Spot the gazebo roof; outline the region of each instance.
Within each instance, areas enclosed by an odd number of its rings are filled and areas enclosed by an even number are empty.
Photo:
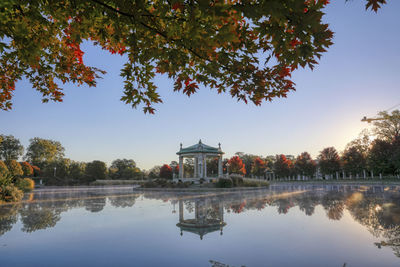
[[[185,148],[182,148],[182,143],[180,149],[176,154],[180,155],[184,154],[203,153],[222,154],[224,154],[221,149],[220,145],[220,143],[218,148],[213,147],[203,144],[201,140],[199,140],[199,143]]]

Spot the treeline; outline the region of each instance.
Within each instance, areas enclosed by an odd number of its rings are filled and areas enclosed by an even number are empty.
[[[316,158],[312,158],[308,152],[304,152],[297,156],[289,155],[270,155],[266,157],[238,152],[231,159],[224,159],[223,164],[223,173],[234,173],[243,175],[249,177],[253,177],[269,179],[297,179],[301,180],[306,179],[320,178],[325,179],[381,177],[385,176],[394,177],[399,177],[400,173],[400,110],[394,110],[391,114],[384,112],[377,113],[379,119],[374,122],[372,131],[363,130],[358,138],[350,142],[342,152],[337,151],[334,147],[327,147],[322,150]],[[177,162],[173,161],[170,165],[166,164],[161,167],[157,166],[150,170],[154,173],[167,173],[166,177],[171,177],[178,174]],[[218,158],[213,159],[209,159],[207,163],[207,174],[210,176],[216,176],[218,172]],[[185,176],[190,177],[193,175],[194,163],[192,159],[186,159],[184,165]],[[165,171],[160,172],[161,168]]]
[[[308,152],[304,152],[297,156],[289,155],[279,155],[263,157],[239,152],[232,158],[224,162],[224,169],[227,168],[229,173],[239,173],[244,175],[274,179],[284,178],[287,179],[304,179],[321,178],[325,179],[340,178],[356,178],[379,177],[386,176],[399,178],[400,172],[400,110],[395,110],[390,114],[384,111],[378,114],[379,119],[374,122],[372,131],[365,130],[360,133],[359,137],[347,144],[346,148],[340,153],[333,147],[324,148],[314,160]]]
[[[74,161],[64,157],[64,148],[60,142],[36,137],[30,140],[30,143],[24,154],[24,148],[18,139],[11,135],[0,135],[0,171],[17,177],[51,178],[45,180],[47,184],[87,184],[98,179],[143,179],[144,172],[136,166],[135,160],[129,159],[118,159],[113,161],[109,168],[104,161],[95,160],[91,162],[84,162]],[[18,163],[18,158],[22,158],[25,160]]]

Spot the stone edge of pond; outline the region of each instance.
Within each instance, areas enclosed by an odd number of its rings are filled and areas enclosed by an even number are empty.
[[[331,185],[335,184],[348,185],[400,185],[400,181],[378,181],[380,180],[360,181],[351,180],[349,181],[337,180],[333,180],[331,181],[270,181],[270,185],[288,185],[286,184],[295,185]]]
[[[268,189],[269,187],[264,186],[262,187],[246,187],[226,188],[133,188],[134,191],[151,191],[166,192],[170,191],[171,192],[211,192],[209,191],[216,192],[226,192],[247,191],[251,191]]]

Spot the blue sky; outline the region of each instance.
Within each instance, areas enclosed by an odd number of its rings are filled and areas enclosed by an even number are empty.
[[[378,111],[385,110],[400,102],[400,92],[397,80],[400,74],[400,21],[397,16],[400,9],[400,1],[392,0],[376,14],[365,10],[364,1],[358,0],[351,1],[337,0],[327,6],[324,19],[335,33],[334,44],[322,58],[314,70],[305,69],[296,71],[293,76],[297,90],[285,99],[278,99],[270,103],[265,103],[260,107],[237,102],[227,94],[219,94],[205,87],[189,98],[172,90],[172,81],[163,76],[157,76],[156,81],[164,103],[156,106],[156,115],[144,115],[141,109],[133,109],[119,101],[122,94],[123,81],[119,74],[124,62],[124,57],[110,54],[88,44],[83,47],[85,63],[108,71],[96,88],[78,87],[71,84],[64,86],[65,97],[63,103],[42,104],[40,94],[32,89],[31,85],[25,81],[18,82],[13,101],[13,110],[8,112],[0,111],[0,134],[14,134],[26,148],[30,138],[41,137],[60,141],[66,150],[66,157],[81,161],[103,160],[108,163],[117,158],[134,159],[140,168],[146,169],[178,159],[175,154],[181,142],[186,146],[191,145],[201,138],[205,144],[217,146],[219,141],[228,158],[238,151],[260,155],[291,154],[296,155],[306,150],[315,156],[325,147],[334,146],[340,151],[368,125],[359,120],[364,116],[374,116]]]

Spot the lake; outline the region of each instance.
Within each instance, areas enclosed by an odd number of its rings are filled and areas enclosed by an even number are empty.
[[[267,189],[249,190],[237,192],[223,191],[198,192],[158,191],[142,191],[127,187],[92,187],[41,189],[27,195],[22,203],[0,206],[0,266],[216,266],[385,266],[400,266],[400,186],[364,185],[304,185],[276,184]]]

